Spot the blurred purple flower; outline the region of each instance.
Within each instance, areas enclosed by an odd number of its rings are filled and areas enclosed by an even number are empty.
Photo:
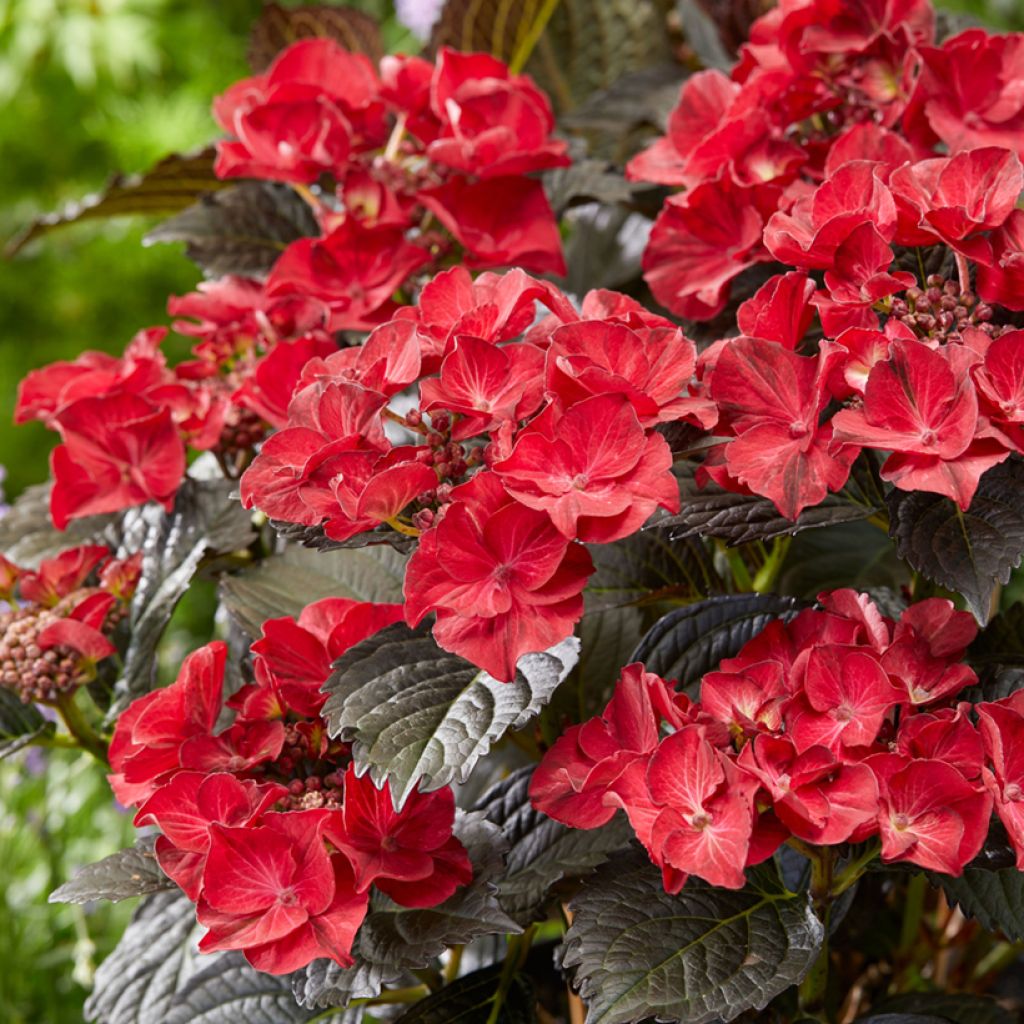
[[[415,34],[419,38],[424,40],[428,38],[444,4],[444,0],[396,0],[395,8],[398,20]]]

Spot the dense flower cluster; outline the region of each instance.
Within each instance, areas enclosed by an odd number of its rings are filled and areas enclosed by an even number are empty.
[[[349,53],[328,39],[309,39],[290,45],[265,73],[235,84],[214,103],[214,115],[233,140],[220,143],[216,171],[222,177],[257,177],[307,186],[329,175],[331,189],[311,196],[323,236],[292,243],[274,266],[267,283],[269,294],[314,296],[329,305],[331,328],[369,328],[387,319],[396,307],[392,296],[419,272],[457,253],[460,261],[473,268],[513,265],[540,272],[565,273],[557,225],[540,181],[527,173],[569,164],[566,143],[550,138],[555,123],[547,97],[526,76],[512,75],[502,62],[484,54],[465,54],[442,47],[434,64],[418,57],[387,56],[377,70],[364,55]]]
[[[379,528],[420,538],[405,575],[406,619],[414,625],[436,611],[435,636],[444,648],[463,654],[501,680],[512,679],[520,654],[545,649],[568,635],[582,613],[582,589],[591,570],[590,556],[578,541],[610,542],[636,532],[657,506],[677,511],[679,498],[668,444],[654,429],[659,423],[685,418],[706,427],[715,417],[709,401],[688,391],[696,360],[695,348],[676,326],[622,295],[598,290],[587,295],[579,312],[556,288],[518,271],[474,279],[461,267],[440,274],[423,288],[419,303],[372,331],[365,344],[307,364],[290,406],[288,426],[268,439],[241,481],[242,501],[276,519],[322,528],[336,541]],[[537,301],[551,312],[534,325]],[[418,384],[418,397],[410,410],[408,391]],[[400,395],[406,412],[388,406]]]
[[[740,338],[716,345],[705,358],[709,392],[722,413],[716,434],[735,439],[711,453],[704,474],[731,490],[765,495],[790,519],[842,486],[861,447],[890,452],[882,476],[904,490],[932,490],[968,507],[982,472],[1023,448],[1024,336],[999,324],[999,307],[1021,310],[1024,215],[1014,207],[1024,184],[1015,57],[1020,39],[970,30],[934,48],[931,6],[919,0],[899,5],[869,2],[852,15],[840,5],[787,0],[757,21],[731,77],[713,69],[688,78],[664,136],[630,162],[630,177],[683,187],[660,212],[643,260],[648,282],[659,301],[680,315],[704,320],[724,309],[733,278],[759,262],[794,268],[776,275],[739,310]],[[826,340],[813,344],[815,312]]]
[[[0,611],[0,684],[17,693],[23,702],[53,702],[95,678],[97,664],[117,652],[110,636],[126,615],[141,572],[141,556],[115,560],[106,546],[88,545],[68,549],[53,558],[43,560],[36,571],[22,568],[0,555],[0,598],[11,605],[8,611]]]
[[[971,705],[955,699],[977,676],[960,660],[978,629],[972,618],[941,599],[926,599],[907,608],[896,622],[882,615],[868,596],[841,589],[819,596],[821,608],[804,610],[787,623],[777,620],[699,682],[699,702],[694,702],[639,663],[627,666],[603,715],[564,732],[533,775],[530,794],[537,809],[575,828],[594,828],[608,821],[620,807],[663,875],[666,889],[678,892],[690,874],[731,889],[744,885],[744,867],[763,861],[790,837],[818,847],[879,838],[882,858],[955,875],[979,852],[987,835],[993,802],[1024,864],[1024,821],[1019,813],[1024,766],[1012,750],[1024,721],[1020,696],[978,706],[979,726],[972,721]]]
[[[161,867],[197,905],[198,919],[208,930],[199,947],[204,951],[240,949],[255,967],[271,973],[288,973],[322,956],[348,966],[353,938],[366,913],[372,885],[406,907],[439,904],[472,877],[468,854],[452,832],[455,810],[451,789],[413,794],[397,812],[388,787],[377,789],[368,776],[355,776],[348,745],[329,739],[320,711],[326,698],[320,691],[334,660],[348,648],[401,617],[401,605],[374,605],[329,597],[306,607],[297,620],[282,617],[265,622],[262,637],[252,645],[254,680],[224,700],[225,643],[213,642],[188,656],[174,684],[135,701],[120,717],[110,751],[111,783],[121,803],[138,807],[135,824],[159,826],[156,854]],[[218,730],[225,708],[234,714],[230,724]]]

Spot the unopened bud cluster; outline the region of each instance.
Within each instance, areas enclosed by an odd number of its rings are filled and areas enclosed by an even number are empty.
[[[891,313],[896,319],[910,327],[919,337],[944,340],[969,328],[976,328],[993,337],[997,337],[1008,329],[992,323],[994,312],[992,307],[981,301],[970,291],[962,291],[957,281],[934,274],[927,277],[924,289],[913,287],[892,301]]]
[[[62,693],[72,690],[86,680],[83,672],[84,666],[81,656],[69,647],[61,646],[42,649],[38,642],[39,635],[48,626],[59,621],[61,617],[55,610],[38,607],[17,608],[0,615],[0,683],[18,693],[23,703],[55,701]]]

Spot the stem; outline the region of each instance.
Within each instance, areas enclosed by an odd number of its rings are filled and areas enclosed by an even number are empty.
[[[497,990],[493,998],[493,1004],[487,1020],[486,1024],[498,1024],[505,998],[515,976],[524,964],[530,949],[536,929],[536,925],[532,925],[520,935],[509,936],[507,952]]]
[[[291,183],[291,186],[296,192],[311,208],[315,214],[319,214],[321,207],[320,201],[308,186],[297,183]]]
[[[809,893],[814,911],[823,925],[823,941],[817,957],[809,973],[800,984],[798,992],[800,1009],[805,1016],[824,1022],[828,1021],[825,1009],[829,969],[829,936],[834,864],[834,851],[830,848],[814,848],[811,863],[811,876]]]
[[[726,559],[730,569],[736,589],[741,592],[752,592],[754,588],[752,578],[739,550],[728,546],[719,541],[719,549]]]
[[[770,552],[763,566],[759,569],[752,582],[752,589],[757,593],[769,592],[776,582],[792,540],[792,536],[787,535],[775,539],[772,543]]]
[[[420,537],[420,531],[414,527],[407,525],[395,516],[385,521],[395,531],[407,536],[416,537]]]
[[[924,874],[917,874],[911,878],[907,888],[904,912],[902,921],[899,950],[903,954],[909,953],[917,943],[928,885],[927,880]]]
[[[539,14],[532,24],[526,36],[513,55],[509,63],[509,70],[511,74],[517,74],[521,72],[528,60],[555,10],[560,0],[546,0]]]
[[[925,269],[921,247],[919,246],[915,248],[922,290],[926,285],[927,275]]]
[[[405,134],[406,120],[406,115],[402,114],[398,118],[386,145],[383,155],[384,159],[389,162],[394,162],[399,152],[400,146]]]
[[[57,699],[54,704],[69,733],[74,737],[80,747],[91,754],[104,765],[109,765],[107,753],[108,743],[93,728],[76,703],[73,693],[63,693]]]
[[[852,886],[863,875],[867,865],[879,855],[881,849],[879,843],[875,842],[870,844],[867,850],[844,868],[834,879],[831,890],[832,898],[839,896]]]
[[[456,945],[450,949],[448,962],[445,966],[443,974],[445,983],[450,983],[457,978],[462,958],[464,947],[461,945]]]
[[[962,294],[969,291],[970,287],[969,270],[967,258],[958,251],[955,256],[960,289]]]

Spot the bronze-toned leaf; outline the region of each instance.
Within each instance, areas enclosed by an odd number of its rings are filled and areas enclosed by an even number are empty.
[[[249,40],[248,60],[254,72],[259,73],[266,69],[280,52],[293,42],[308,38],[329,38],[347,50],[364,54],[376,63],[384,53],[378,21],[367,13],[351,7],[327,5],[306,5],[286,8],[276,3],[267,3],[253,28]]]

